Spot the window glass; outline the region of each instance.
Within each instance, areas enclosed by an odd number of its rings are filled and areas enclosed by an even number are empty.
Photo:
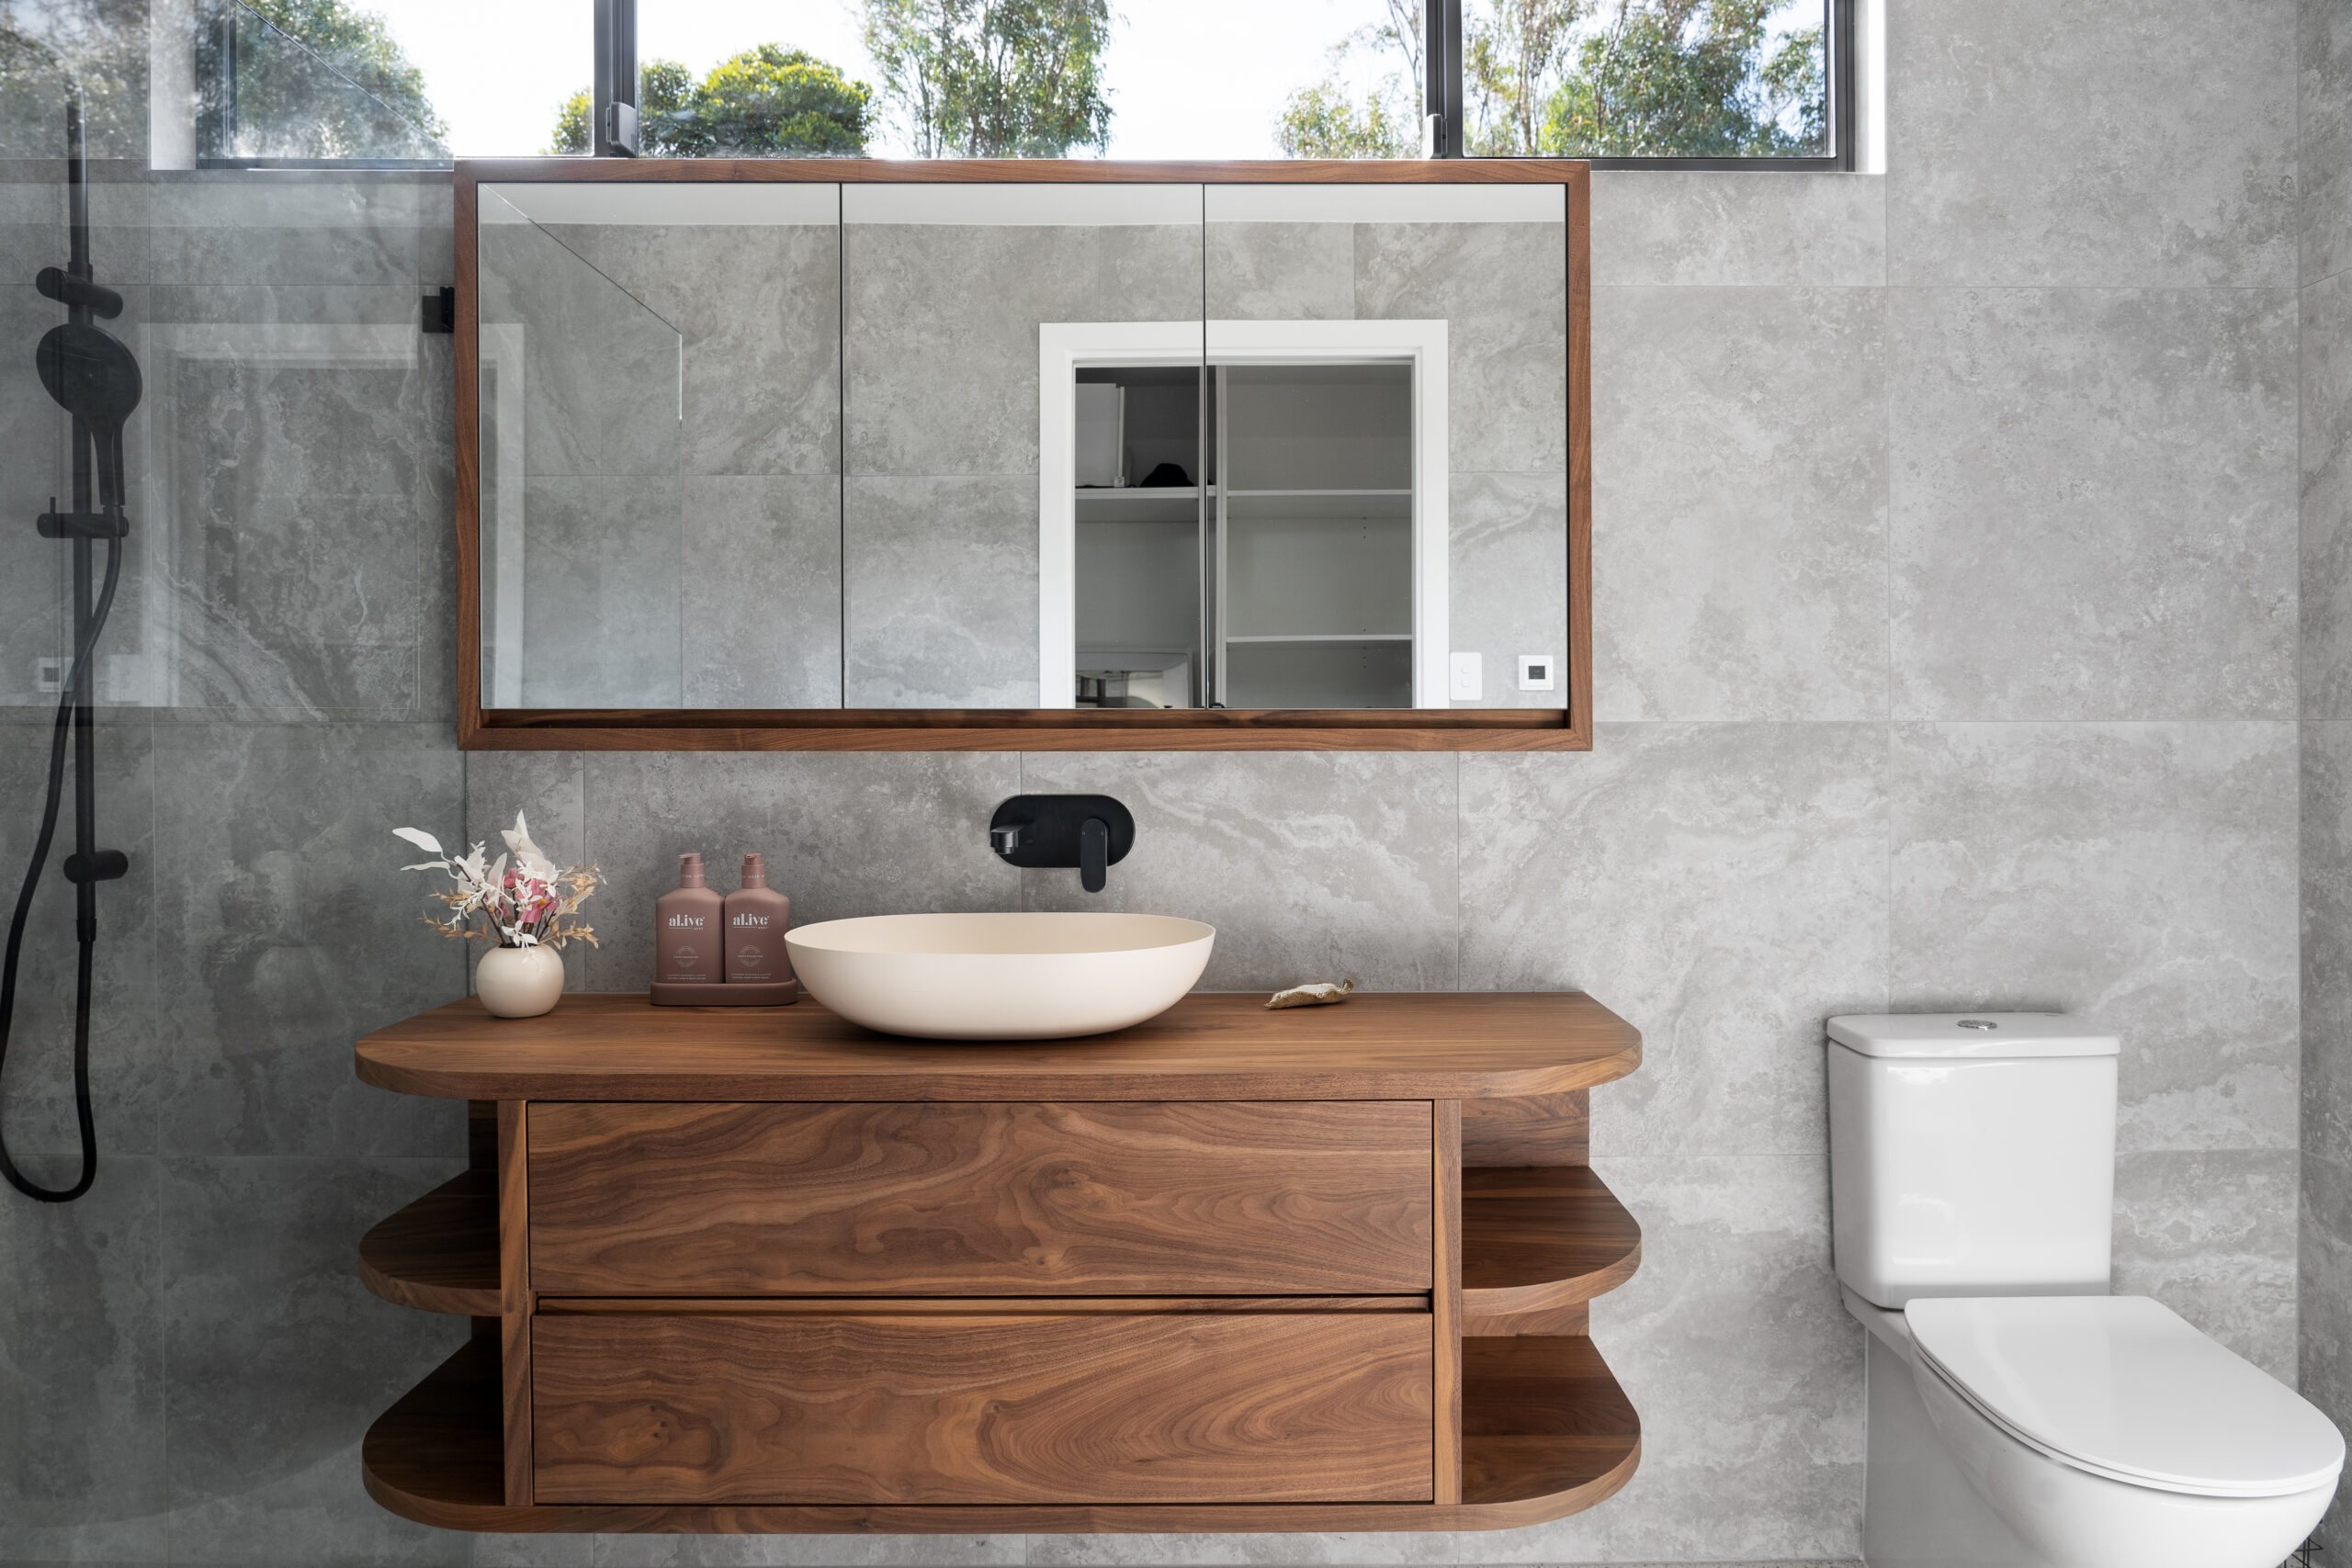
[[[752,0],[709,0],[709,4],[639,7],[639,115],[644,153],[673,156],[1094,157],[1149,159],[1412,156],[1419,152],[1421,16],[1418,0],[1207,0],[1119,6],[1099,0],[850,0],[777,10]],[[586,149],[584,109],[576,147]]]
[[[451,155],[460,157],[515,156],[585,150],[586,89],[592,73],[593,13],[587,0],[298,0],[307,6],[337,5],[377,12],[389,40],[415,66]],[[582,139],[578,147],[565,145],[559,128],[569,114],[576,115]]]
[[[1823,0],[1464,0],[1464,83],[1468,152],[1480,156],[1665,157],[1818,157],[1829,155],[1826,7]]]

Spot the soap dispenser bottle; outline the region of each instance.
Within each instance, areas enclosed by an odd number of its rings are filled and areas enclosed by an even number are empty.
[[[721,981],[723,941],[721,924],[725,900],[707,885],[700,853],[689,852],[681,856],[680,886],[656,900],[656,980],[665,983],[713,983]]]
[[[783,983],[793,978],[785,936],[789,921],[790,905],[787,897],[767,887],[762,854],[750,852],[743,859],[740,889],[725,898],[725,979],[729,982]]]

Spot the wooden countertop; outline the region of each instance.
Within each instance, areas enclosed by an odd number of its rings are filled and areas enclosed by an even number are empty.
[[[366,1035],[356,1047],[357,1077],[381,1089],[440,1098],[616,1100],[1022,1100],[1476,1099],[1560,1093],[1617,1079],[1640,1065],[1640,1033],[1584,993],[1371,993],[1334,1007],[1268,1010],[1258,994],[1192,994],[1155,1019],[1116,1033],[1067,1041],[990,1043],[916,1042],[876,1033],[835,1016],[808,998],[786,1008],[654,1008],[643,994],[568,995],[551,1013],[531,1020],[493,1020],[469,997]]]

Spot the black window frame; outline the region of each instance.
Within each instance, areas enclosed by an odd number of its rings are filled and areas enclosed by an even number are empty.
[[[1815,156],[1596,156],[1578,160],[1597,170],[1854,172],[1856,165],[1854,0],[1824,0],[1830,152]],[[593,0],[592,154],[597,157],[635,157],[639,148],[637,116],[637,26],[639,0]],[[1425,0],[1424,102],[1426,156],[1465,158],[1466,96],[1462,62],[1463,0]],[[251,160],[199,158],[199,167],[449,168],[451,160]],[[224,95],[233,104],[233,85]]]

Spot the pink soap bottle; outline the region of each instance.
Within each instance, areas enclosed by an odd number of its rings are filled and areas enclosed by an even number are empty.
[[[785,936],[789,922],[790,904],[786,897],[767,887],[761,853],[746,853],[742,863],[741,889],[725,898],[725,978],[730,982],[789,982],[793,977]]]
[[[721,925],[725,902],[716,891],[707,887],[701,855],[690,852],[681,856],[680,887],[657,899],[655,978],[663,983],[717,983],[723,976],[723,936]]]

